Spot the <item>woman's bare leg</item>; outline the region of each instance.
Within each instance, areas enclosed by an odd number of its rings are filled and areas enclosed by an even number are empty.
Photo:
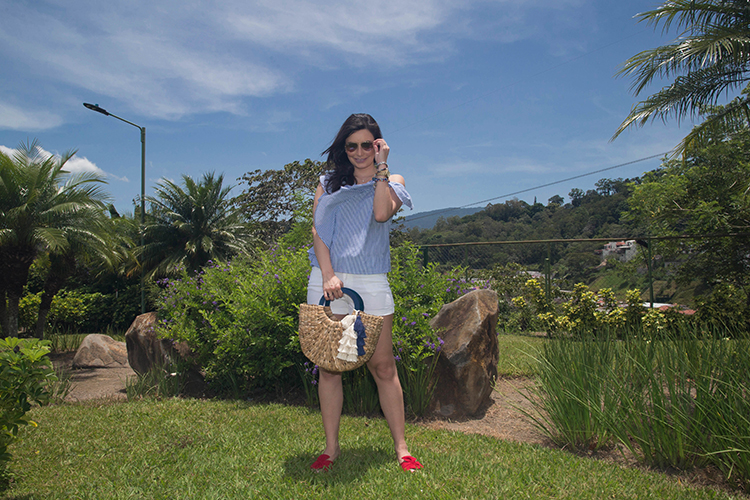
[[[326,441],[326,446],[323,453],[329,455],[331,460],[335,460],[340,453],[339,440],[339,431],[343,402],[343,396],[342,377],[340,373],[331,373],[320,369],[318,388],[321,412]]]
[[[320,369],[319,374],[318,392],[324,431],[326,438],[326,446],[323,453],[329,456],[332,461],[340,455],[339,436],[340,423],[343,405],[343,396],[342,375],[339,373],[333,373]],[[341,320],[345,315],[333,315],[333,319],[337,320]]]
[[[394,443],[394,447],[399,461],[409,453],[405,438],[405,414],[402,388],[399,380],[393,353],[392,335],[393,315],[384,316],[382,331],[375,352],[368,363],[368,367],[378,387],[380,405],[390,429]]]

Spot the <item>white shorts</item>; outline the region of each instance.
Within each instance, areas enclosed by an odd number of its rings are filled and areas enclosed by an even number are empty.
[[[395,310],[393,298],[386,274],[376,274],[370,275],[342,273],[337,272],[336,276],[343,282],[343,286],[357,292],[364,301],[364,312],[374,315],[383,316],[393,314]],[[318,305],[323,294],[323,281],[321,269],[313,265],[310,275],[307,294],[307,303]],[[341,299],[333,300],[330,305],[333,314],[348,314],[352,312],[352,301],[346,295]]]

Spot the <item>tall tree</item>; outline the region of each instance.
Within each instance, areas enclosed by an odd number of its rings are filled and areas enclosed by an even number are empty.
[[[171,181],[165,180],[156,186],[156,197],[146,197],[151,209],[147,216],[145,231],[145,246],[140,253],[141,261],[151,276],[167,276],[175,273],[183,266],[190,272],[198,271],[210,260],[225,260],[237,255],[251,253],[254,240],[250,236],[248,225],[242,220],[240,212],[228,197],[232,187],[223,187],[223,177],[212,172],[204,174],[201,180],[197,182],[187,175],[182,176],[182,187]]]
[[[1,311],[5,316],[2,320],[3,336],[15,336],[18,332],[18,304],[28,277],[29,268],[39,253],[43,251],[59,254],[67,252],[72,238],[83,240],[98,238],[91,223],[91,214],[104,209],[105,195],[100,186],[104,181],[95,173],[70,174],[63,168],[76,151],[68,152],[59,157],[46,154],[36,141],[29,143],[22,143],[11,157],[0,152],[0,273],[3,283],[0,298],[7,300],[7,306]]]
[[[81,263],[89,264],[93,269],[97,269],[102,272],[117,273],[122,263],[129,258],[128,248],[123,245],[118,236],[114,222],[105,216],[104,211],[97,209],[81,209],[72,216],[79,221],[77,225],[85,227],[87,231],[70,231],[68,226],[64,230],[68,245],[57,251],[48,251],[49,266],[44,284],[35,329],[35,336],[40,339],[44,337],[44,331],[48,315],[51,309],[52,301],[55,296],[64,286],[69,277],[73,275]]]
[[[307,204],[306,211],[312,212],[312,200],[325,166],[324,162],[318,162],[307,159],[303,162],[295,161],[278,170],[257,170],[244,174],[240,180],[247,183],[247,188],[234,200],[245,216],[253,225],[253,232],[264,241],[274,241],[291,228],[295,211],[306,208],[301,205]]]
[[[642,227],[647,228],[650,235],[667,236],[685,234],[699,235],[726,234],[739,234],[727,237],[706,237],[701,239],[661,242],[659,252],[678,257],[684,262],[679,271],[686,281],[699,280],[710,289],[718,283],[730,283],[745,290],[750,301],[750,256],[748,252],[750,238],[740,235],[750,233],[750,200],[746,187],[750,179],[750,132],[746,132],[729,141],[716,141],[700,150],[693,150],[683,159],[665,161],[659,169],[645,174],[640,185],[635,185],[629,201],[631,217]]]
[[[677,40],[670,44],[644,51],[627,60],[618,74],[633,77],[633,94],[638,95],[657,78],[673,79],[672,83],[633,107],[630,113],[617,130],[613,139],[630,126],[642,126],[650,120],[704,116],[705,120],[691,131],[675,150],[680,154],[692,143],[703,143],[719,125],[724,130],[736,131],[746,128],[750,114],[750,97],[747,86],[750,66],[750,0],[670,0],[653,10],[636,15],[640,20],[655,25],[662,24],[665,32],[674,24],[681,31]],[[712,108],[721,96],[738,89],[744,92],[720,109]]]

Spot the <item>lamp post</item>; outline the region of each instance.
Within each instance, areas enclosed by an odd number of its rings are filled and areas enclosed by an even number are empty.
[[[113,114],[98,106],[97,104],[83,103],[86,108],[117,119],[136,127],[140,130],[141,144],[141,205],[140,228],[140,244],[143,252],[145,246],[144,236],[145,220],[145,151],[146,129],[134,123]],[[142,261],[141,266],[141,280],[140,284],[141,290],[141,314],[145,313],[145,271]]]

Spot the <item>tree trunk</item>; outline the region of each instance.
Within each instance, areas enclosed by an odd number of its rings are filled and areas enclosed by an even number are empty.
[[[33,262],[36,255],[36,250],[22,247],[5,248],[3,267],[3,278],[6,279],[7,307],[6,311],[7,315],[7,330],[3,333],[8,337],[18,337],[19,302],[28,279],[29,269]]]
[[[56,294],[63,286],[68,277],[71,275],[75,267],[75,259],[72,254],[57,255],[53,254],[50,257],[50,269],[44,283],[44,289],[41,298],[35,329],[35,336],[40,339],[44,339],[44,330],[53,299]]]
[[[8,328],[6,337],[17,337],[18,335],[19,303],[20,299],[20,294],[15,293],[12,291],[8,291],[7,320]]]
[[[46,290],[42,295],[42,299],[39,308],[36,325],[35,326],[35,337],[39,339],[44,339],[44,331],[48,315],[51,308],[51,304],[55,294],[48,294]]]
[[[4,338],[8,336],[9,328],[8,324],[7,305],[7,294],[5,288],[0,291],[0,338]]]

